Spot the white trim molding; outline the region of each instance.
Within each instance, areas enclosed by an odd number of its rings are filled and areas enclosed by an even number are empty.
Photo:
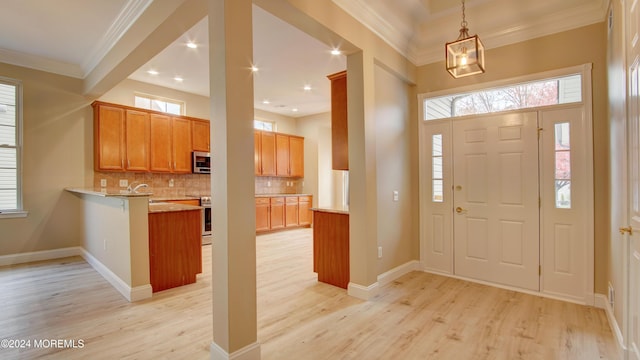
[[[75,256],[82,256],[82,248],[78,247],[68,247],[59,249],[20,253],[0,256],[0,266],[14,265],[32,262],[57,259]]]
[[[421,265],[419,261],[415,260],[411,260],[411,261],[396,267],[384,273],[380,274],[377,278],[377,282],[379,286],[383,286],[390,283],[404,275],[410,272],[415,271],[422,271]]]
[[[624,337],[615,317],[613,310],[608,300],[606,295],[602,294],[595,294],[595,307],[599,308],[604,309],[612,332],[616,340],[616,344],[618,348],[619,353],[623,354],[627,350],[625,345]]]
[[[133,302],[146,299],[152,297],[152,288],[150,284],[147,284],[135,287],[131,287],[96,258],[84,249],[81,248],[81,256],[119,292],[130,302]]]
[[[211,360],[261,360],[261,350],[260,343],[255,342],[240,349],[230,354],[226,350],[222,349],[219,345],[212,341],[210,348]]]
[[[368,301],[377,295],[379,291],[379,284],[380,283],[376,282],[366,287],[349,281],[347,292],[349,296],[352,296],[362,300]]]

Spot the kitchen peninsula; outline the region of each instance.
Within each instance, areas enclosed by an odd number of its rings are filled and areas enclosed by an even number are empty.
[[[167,236],[155,237],[161,241],[153,243],[153,236],[158,231],[169,231],[153,225],[156,221],[154,217],[163,218],[168,216],[189,217],[191,222],[188,228],[181,228],[170,230],[180,235],[180,241],[172,243],[186,245],[190,250],[180,251],[177,269],[168,269],[177,273],[183,283],[169,282],[177,287],[188,281],[182,279],[196,279],[185,274],[195,271],[200,272],[201,267],[200,246],[201,239],[200,206],[160,203],[149,204],[150,192],[132,192],[124,190],[65,188],[79,199],[84,230],[82,241],[82,256],[127,299],[132,302],[148,298],[161,287],[168,288],[173,286],[156,284],[151,266],[159,257],[157,251],[172,251],[176,250],[166,244]],[[156,260],[150,260],[150,256],[156,257]],[[198,260],[192,260],[197,256]]]
[[[342,207],[335,207],[331,208],[312,208],[314,221],[313,234],[313,269],[318,275],[318,281],[323,282],[346,289],[350,280],[349,259],[349,215],[348,208]]]

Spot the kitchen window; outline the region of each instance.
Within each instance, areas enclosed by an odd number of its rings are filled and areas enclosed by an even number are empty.
[[[134,101],[135,107],[146,109],[150,110],[163,112],[175,115],[183,115],[184,107],[184,102],[148,95],[136,94]]]
[[[267,121],[259,120],[254,120],[254,129],[266,131],[275,131],[275,124],[276,123]]]
[[[21,142],[22,113],[21,98],[22,91],[21,82],[16,80],[0,77],[0,217],[19,217],[26,216],[26,212],[22,211],[21,176],[21,155],[22,151]]]

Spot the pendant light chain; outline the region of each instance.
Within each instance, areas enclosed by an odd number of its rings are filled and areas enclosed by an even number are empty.
[[[466,1],[462,0],[462,18],[461,27],[463,28],[467,28],[468,23],[466,22],[465,9],[465,2]]]

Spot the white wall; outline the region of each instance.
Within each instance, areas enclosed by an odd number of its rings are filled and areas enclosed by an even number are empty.
[[[305,138],[304,153],[304,168],[305,173],[303,189],[303,193],[308,193],[313,195],[313,205],[325,207],[332,206],[333,202],[333,180],[331,176],[331,113],[322,113],[298,118],[296,134]]]

